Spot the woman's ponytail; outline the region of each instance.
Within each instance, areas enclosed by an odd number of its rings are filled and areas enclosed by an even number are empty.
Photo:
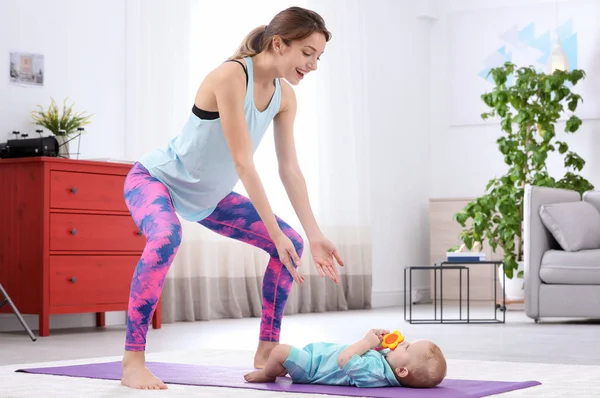
[[[232,59],[239,59],[247,56],[251,57],[263,51],[264,39],[265,35],[266,25],[262,25],[252,30],[247,36],[246,36],[237,50],[234,55],[229,58]]]

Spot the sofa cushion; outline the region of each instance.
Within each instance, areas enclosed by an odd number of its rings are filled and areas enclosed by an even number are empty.
[[[600,213],[592,204],[582,201],[577,202],[567,202],[541,205],[539,211],[542,221],[546,227],[551,233],[564,251],[575,252],[581,250],[600,249]]]
[[[570,252],[559,250],[549,250],[545,252],[542,258],[540,270],[540,278],[544,283],[551,284],[562,284],[591,285],[600,284],[600,250],[584,250],[577,252]]]

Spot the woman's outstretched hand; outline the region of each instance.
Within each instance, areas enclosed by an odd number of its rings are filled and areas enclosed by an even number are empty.
[[[304,284],[304,278],[301,274],[298,268],[300,265],[300,259],[292,242],[287,236],[282,233],[274,239],[274,240],[278,253],[280,261],[281,261],[292,276],[295,282],[300,284]],[[297,267],[294,267],[294,263],[295,263]]]
[[[333,259],[335,259],[340,266],[344,266],[344,263],[337,249],[334,244],[324,237],[320,237],[310,242],[311,251],[313,259],[316,264],[317,269],[321,277],[325,277],[326,276],[336,283],[339,283],[339,275]]]

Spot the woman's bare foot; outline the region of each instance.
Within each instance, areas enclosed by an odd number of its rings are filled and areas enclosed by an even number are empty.
[[[262,370],[257,370],[246,374],[245,373],[244,378],[247,382],[254,383],[260,383],[273,382],[277,379],[274,377],[269,377],[266,373],[264,369],[260,369]]]
[[[263,369],[272,351],[279,343],[278,342],[260,341],[259,342],[256,353],[254,359],[254,367],[257,369]]]
[[[123,366],[121,384],[132,388],[139,389],[152,390],[167,389],[167,386],[147,369],[145,365],[145,355],[144,351],[125,351],[123,362]]]

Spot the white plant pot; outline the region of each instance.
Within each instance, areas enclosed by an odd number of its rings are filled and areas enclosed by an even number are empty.
[[[65,136],[59,135],[55,135],[56,139],[59,145],[59,151],[58,156],[61,157],[68,158],[70,157],[70,153],[69,149],[70,145],[69,138]]]
[[[518,267],[517,271],[513,271],[513,279],[506,277],[505,282],[505,293],[507,301],[516,301],[524,299],[524,279],[516,276],[519,272],[524,270],[524,262],[518,262]],[[503,286],[504,280],[504,271],[502,267],[498,267],[498,276],[501,286]]]

